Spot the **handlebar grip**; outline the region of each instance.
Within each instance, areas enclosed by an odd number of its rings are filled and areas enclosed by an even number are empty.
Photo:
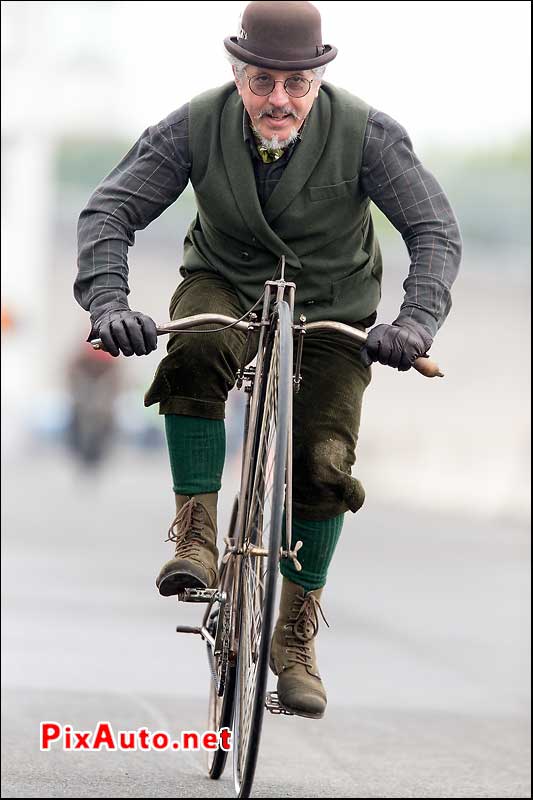
[[[442,373],[437,363],[426,357],[419,357],[413,364],[414,369],[424,376],[429,378],[438,377],[444,377],[444,373]]]

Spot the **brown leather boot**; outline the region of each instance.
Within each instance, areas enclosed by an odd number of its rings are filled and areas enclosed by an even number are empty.
[[[175,557],[164,564],[156,580],[156,585],[161,595],[166,596],[175,595],[187,588],[215,588],[218,577],[218,551],[216,546],[217,532],[217,506],[218,492],[193,496],[175,495],[177,514],[169,530],[167,540],[175,543]]]
[[[270,667],[278,677],[277,693],[280,705],[287,710],[297,715],[312,718],[323,718],[327,702],[326,692],[319,674],[314,645],[314,640],[318,632],[318,610],[326,622],[319,603],[322,589],[306,592],[304,588],[283,577],[279,616],[272,637],[270,660]]]

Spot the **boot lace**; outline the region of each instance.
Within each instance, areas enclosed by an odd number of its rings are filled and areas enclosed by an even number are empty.
[[[295,597],[289,620],[285,627],[286,635],[286,651],[288,655],[288,662],[296,664],[301,664],[307,667],[313,667],[313,660],[312,643],[318,632],[319,626],[319,612],[325,624],[329,627],[319,601],[312,593],[307,593],[303,598]]]
[[[196,501],[193,496],[180,510],[171,525],[168,532],[168,538],[164,541],[170,541],[175,543],[175,558],[193,558],[198,556],[201,547],[209,543],[203,534],[205,519],[205,512],[201,504]]]

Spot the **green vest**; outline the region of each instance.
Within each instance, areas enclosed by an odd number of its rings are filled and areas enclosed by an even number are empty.
[[[184,245],[184,275],[200,270],[216,271],[233,285],[245,310],[254,304],[262,292],[264,283],[272,278],[281,254],[286,256],[286,279],[296,283],[296,315],[304,313],[308,321],[330,319],[350,324],[365,319],[375,311],[380,300],[382,265],[380,250],[374,234],[368,199],[361,196],[359,177],[369,108],[361,99],[328,84],[323,85],[309,115],[303,136],[265,207],[260,207],[249,146],[243,137],[243,104],[232,83],[195,97],[190,104],[191,181],[195,192],[198,213],[187,234]]]

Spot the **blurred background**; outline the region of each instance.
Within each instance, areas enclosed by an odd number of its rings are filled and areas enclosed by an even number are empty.
[[[145,358],[94,359],[84,343],[89,331],[88,316],[73,300],[77,217],[93,190],[133,144],[140,133],[199,92],[231,79],[221,40],[237,31],[242,2],[2,2],[2,428],[4,563],[4,684],[52,688],[169,687],[168,660],[153,656],[170,637],[175,611],[157,598],[151,582],[170,552],[162,542],[172,515],[172,492],[161,418],[141,401],[165,347]],[[381,605],[363,591],[386,577],[392,587],[396,567],[404,577],[381,610],[394,630],[433,600],[442,613],[438,628],[480,667],[459,694],[444,693],[444,706],[485,697],[476,683],[480,673],[492,674],[491,693],[507,708],[526,708],[528,659],[530,464],[530,2],[499,2],[316,2],[322,13],[324,40],[340,48],[325,77],[394,117],[407,128],[419,158],[438,176],[456,212],[464,239],[463,267],[453,293],[454,306],[431,351],[447,376],[439,382],[376,367],[364,410],[355,471],[367,489],[366,507],[346,524],[343,548],[357,547],[361,595],[353,601],[355,618]],[[178,280],[183,236],[194,214],[194,197],[189,190],[148,229],[139,233],[130,254],[130,304],[161,322],[168,320],[168,302]],[[385,276],[378,322],[391,322],[399,307],[410,260],[398,234],[375,208],[374,215],[384,254]],[[235,494],[241,396],[233,392],[228,420],[228,460],[220,502],[223,521]],[[367,701],[397,697],[369,651],[362,683]],[[132,645],[133,614],[146,620],[142,658],[154,657],[148,668],[130,673],[141,644]],[[412,672],[405,702],[434,701],[437,693]],[[187,648],[188,677],[197,670],[197,644],[179,643]],[[125,626],[122,638],[107,624],[112,611]],[[96,663],[94,643],[115,654]],[[418,594],[408,595],[413,575],[424,582]],[[360,643],[373,634],[371,622],[357,631]],[[458,605],[453,621],[444,614],[453,597]],[[331,574],[342,580],[341,555]],[[482,641],[475,653],[467,649],[478,636]]]

